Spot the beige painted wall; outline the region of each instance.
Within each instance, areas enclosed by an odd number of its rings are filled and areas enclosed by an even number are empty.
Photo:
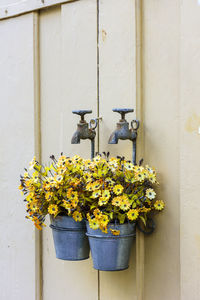
[[[200,160],[199,156],[200,142],[200,75],[200,7],[194,0],[143,0],[143,81],[144,151],[145,161],[159,169],[160,196],[167,204],[164,212],[156,218],[157,228],[153,235],[145,237],[145,257],[144,300],[200,300],[200,219],[199,192]],[[136,107],[136,81],[135,0],[100,0],[98,7],[95,0],[83,0],[40,11],[41,105],[42,159],[44,163],[52,153],[58,155],[62,150],[69,155],[77,153],[87,157],[90,151],[88,141],[83,142],[79,145],[71,145],[70,140],[79,118],[71,114],[72,109],[93,108],[93,117],[100,115],[104,119],[100,122],[99,143],[97,147],[102,151],[110,151],[113,155],[125,153],[127,157],[131,157],[131,144],[120,141],[118,146],[106,143],[119,117],[110,110],[115,107]],[[0,267],[3,271],[0,282],[0,300],[35,299],[34,229],[24,219],[24,204],[17,199],[21,197],[15,187],[23,166],[31,159],[34,147],[33,128],[33,21],[32,14],[16,18],[0,21],[0,53],[1,131],[1,144],[0,172],[5,180],[1,180],[0,185],[3,195],[3,210],[0,215],[2,230]],[[137,299],[136,286],[136,276],[135,245],[132,252],[130,267],[127,271],[115,273],[109,272],[98,272],[92,269],[92,259],[78,263],[58,261],[55,257],[51,233],[48,225],[43,232],[43,296],[45,300],[57,299],[116,300],[123,299],[128,300]],[[97,20],[99,24],[99,57],[97,50]],[[130,120],[136,115],[126,117]]]

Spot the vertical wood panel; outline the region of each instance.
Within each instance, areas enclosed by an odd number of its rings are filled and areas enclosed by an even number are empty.
[[[41,164],[41,124],[40,89],[40,54],[39,31],[39,12],[34,12],[33,15],[33,69],[34,91],[33,90],[34,98],[34,133],[35,149],[34,153],[38,160]],[[36,300],[42,300],[43,284],[43,277],[42,242],[42,232],[35,228],[35,272]]]
[[[143,0],[135,0],[135,13],[136,35],[136,118],[140,121],[139,133],[139,137],[137,140],[137,159],[138,161],[141,157],[144,158],[144,146],[145,148],[144,139],[144,114],[143,91],[143,76],[144,72],[143,65]],[[137,229],[136,236],[136,276],[137,296],[137,300],[144,300],[144,276],[145,272],[144,268],[144,264],[145,256],[144,258],[145,251],[144,238],[144,234]]]
[[[166,201],[166,208],[160,215],[155,218],[157,225],[155,232],[149,236],[145,236],[145,299],[164,300],[175,300],[180,299],[180,261],[179,209],[179,157],[180,153],[179,144],[179,49],[180,28],[179,25],[180,1],[158,1],[150,0],[144,2],[144,68],[145,72],[143,81],[144,87],[144,114],[145,154],[145,162],[146,162],[158,169],[159,175],[158,180],[160,184],[158,197]]]
[[[46,11],[41,13],[41,52],[42,76],[41,80],[42,84],[42,129],[43,161],[47,161],[50,154],[54,153],[57,155],[62,151],[68,155],[73,155],[78,154],[86,157],[90,157],[90,141],[81,142],[81,145],[71,145],[71,137],[76,129],[76,125],[79,119],[78,116],[72,114],[72,109],[93,109],[93,117],[96,116],[97,101],[96,98],[96,70],[97,66],[96,57],[96,3],[92,0],[88,0],[64,5],[60,8]],[[62,261],[55,258],[54,246],[52,236],[49,228],[46,228],[44,232],[44,300],[54,300],[72,299],[93,300],[97,299],[98,290],[97,271],[93,270],[91,259],[77,262]],[[91,116],[85,118],[89,120]]]
[[[35,249],[34,228],[33,224],[25,218],[25,205],[18,189],[20,172],[23,175],[24,169],[32,158],[34,154],[34,110],[33,87],[33,15],[31,14],[19,18],[0,22],[0,85],[1,93],[0,102],[1,106],[0,113],[0,173],[1,207],[0,222],[1,226],[0,251],[0,267],[1,271],[0,282],[0,300],[8,300],[35,299]]]
[[[134,1],[130,0],[126,1],[122,0],[100,0],[99,11],[99,55],[100,95],[100,114],[103,118],[100,129],[100,151],[110,151],[112,156],[123,155],[132,160],[132,145],[130,141],[119,141],[118,145],[108,145],[108,141],[110,134],[116,129],[116,123],[120,118],[118,114],[112,112],[112,108],[136,108],[135,63],[135,10]],[[117,272],[100,272],[100,300],[116,300],[123,299],[125,300],[136,299],[135,268],[135,241],[130,261],[130,266],[128,270]],[[135,118],[135,114],[130,114],[126,116],[129,121]]]
[[[199,216],[200,212],[199,199],[200,188],[199,184],[200,170],[200,158],[199,154],[200,144],[200,103],[199,99],[200,91],[200,79],[199,75],[200,65],[200,35],[199,31],[200,25],[200,8],[195,1],[189,1],[183,0],[180,10],[181,18],[181,22],[180,33],[181,37],[180,44],[180,147],[180,213],[180,252],[181,274],[181,300],[193,300],[200,299],[200,220]]]

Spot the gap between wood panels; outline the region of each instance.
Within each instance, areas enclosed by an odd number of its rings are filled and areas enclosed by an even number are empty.
[[[143,49],[142,45],[143,39],[143,9],[143,0],[135,0],[136,37],[136,118],[140,120],[140,125],[139,136],[137,146],[137,152],[142,159],[144,155],[144,130],[143,125],[144,121],[143,92],[143,88],[142,84],[143,76]],[[144,258],[145,254],[144,249],[144,234],[137,229],[136,236],[136,278],[137,296],[137,300],[144,300]]]
[[[34,144],[35,144],[34,148],[34,152],[37,159],[41,164],[41,114],[40,91],[40,61],[39,28],[39,12],[34,12],[33,15],[33,71],[34,93]],[[35,300],[42,300],[43,296],[43,272],[42,249],[42,232],[35,228]]]
[[[99,0],[97,0],[97,113],[98,119],[100,116],[100,100],[99,82]],[[100,120],[98,120],[97,133],[97,152],[99,152],[100,146],[100,127],[99,129],[100,124]]]
[[[98,119],[100,116],[100,99],[99,82],[99,0],[97,0],[97,35],[97,113]],[[100,120],[98,120],[97,133],[97,150],[98,154],[100,150],[100,127],[99,129],[100,124]],[[98,300],[100,300],[100,272],[98,269]]]

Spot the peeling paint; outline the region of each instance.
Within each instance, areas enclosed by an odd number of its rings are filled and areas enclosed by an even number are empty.
[[[105,42],[107,37],[107,32],[104,30],[102,30],[102,38],[103,42]]]
[[[199,132],[200,122],[200,116],[198,116],[198,115],[194,113],[193,115],[188,118],[185,125],[185,129],[186,131],[191,133],[193,132],[197,132],[197,133]]]

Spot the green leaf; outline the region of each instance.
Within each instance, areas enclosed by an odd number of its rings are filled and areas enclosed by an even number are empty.
[[[120,222],[120,224],[123,224],[125,220],[125,214],[118,214],[118,218]]]
[[[132,208],[136,208],[137,206],[138,205],[134,202],[132,205]]]
[[[143,216],[139,216],[142,221],[146,227],[146,221],[144,217]]]
[[[109,215],[110,219],[113,219],[113,212],[110,212]]]
[[[94,204],[90,206],[90,209],[96,208],[97,206],[98,205]]]

